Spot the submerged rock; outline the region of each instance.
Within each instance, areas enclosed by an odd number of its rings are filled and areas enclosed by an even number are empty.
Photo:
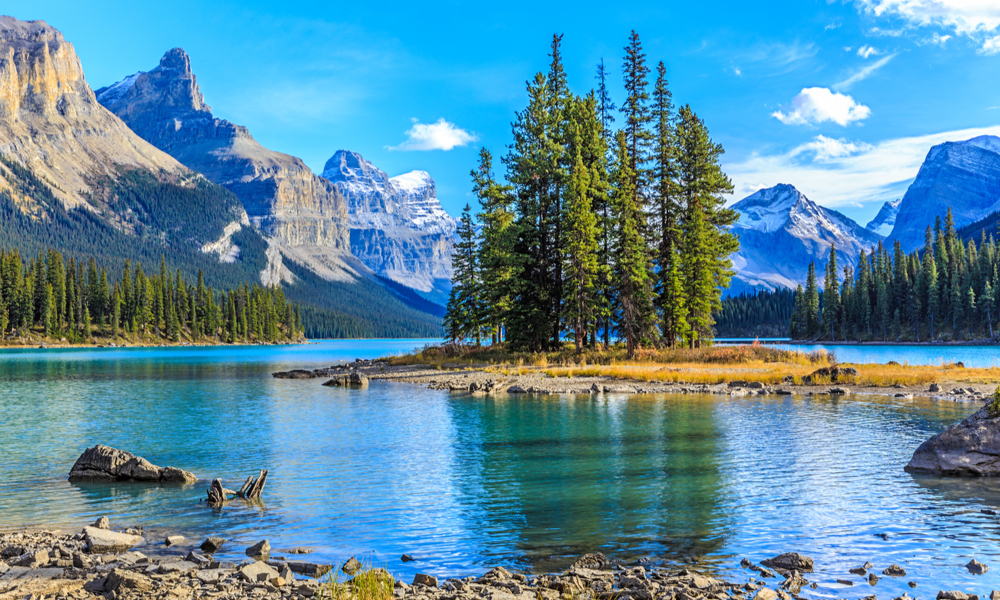
[[[761,561],[761,564],[767,566],[779,569],[791,570],[795,570],[803,572],[808,572],[813,570],[814,562],[812,558],[796,553],[785,553],[775,557]]]
[[[69,481],[136,481],[194,483],[198,478],[192,473],[173,467],[159,467],[142,458],[128,452],[101,445],[97,445],[84,451],[72,468],[69,474]]]
[[[959,423],[951,426],[922,443],[914,453],[904,470],[914,473],[932,473],[944,475],[967,475],[990,476],[1000,475],[1000,461],[996,460],[1000,453],[1000,414],[992,414],[989,404]]]

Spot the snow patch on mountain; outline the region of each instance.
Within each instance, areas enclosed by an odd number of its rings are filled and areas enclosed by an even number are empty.
[[[982,135],[963,142],[959,142],[959,144],[978,147],[996,153],[1000,153],[1000,137],[989,135]]]
[[[100,89],[95,92],[98,102],[104,105],[116,102],[130,90],[136,81],[145,72],[139,71],[110,86]]]
[[[865,228],[884,237],[890,234],[894,226],[902,200],[901,198],[894,201],[889,201],[885,202],[876,216],[867,224]]]

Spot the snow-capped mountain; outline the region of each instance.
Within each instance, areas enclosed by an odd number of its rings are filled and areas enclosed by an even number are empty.
[[[452,248],[458,221],[443,210],[437,197],[434,180],[425,171],[415,171],[391,178],[357,153],[339,149],[326,163],[322,176],[334,184],[347,200],[352,253],[374,272],[419,291],[432,301],[444,304],[450,289]]]
[[[885,202],[876,216],[867,224],[865,228],[882,236],[887,236],[893,229],[902,199],[896,199],[898,200]]]
[[[839,266],[856,265],[860,251],[877,245],[881,236],[860,226],[853,220],[840,213],[817,205],[791,185],[780,184],[774,187],[760,190],[732,206],[741,216],[731,230],[740,237],[740,250],[732,258],[737,273],[728,294],[737,294],[745,289],[764,288],[772,289],[783,286],[792,288],[805,281],[809,263],[815,261],[820,274],[827,261],[831,243],[836,246]]]
[[[963,142],[947,142],[931,148],[915,179],[902,199],[894,226],[887,242],[900,241],[904,250],[910,252],[923,246],[925,228],[933,225],[936,217],[944,217],[950,206],[957,228],[974,222],[1000,209],[1000,138],[993,136],[980,136]]]

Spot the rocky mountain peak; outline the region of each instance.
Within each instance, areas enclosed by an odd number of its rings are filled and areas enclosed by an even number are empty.
[[[388,175],[376,167],[369,161],[363,158],[359,153],[342,149],[336,151],[330,159],[326,162],[322,176],[334,183],[361,185],[383,192],[391,187]]]
[[[854,265],[861,250],[866,250],[878,243],[880,236],[863,228],[845,215],[816,204],[793,186],[788,184],[781,184],[756,192],[732,206],[741,216],[732,229],[740,238],[741,248],[732,258],[737,271],[734,284],[729,291],[734,294],[749,288],[794,287],[805,280],[809,262],[815,262],[819,269],[827,263],[830,246],[835,245],[841,265]]]
[[[94,96],[86,82],[80,61],[72,45],[64,40],[62,34],[43,21],[23,21],[4,15],[0,20],[0,118],[10,121],[19,120],[22,109],[32,113],[55,116],[73,116],[80,113],[89,114],[95,105]]]
[[[0,152],[24,164],[30,164],[35,174],[53,184],[53,193],[67,206],[91,206],[87,200],[95,175],[112,173],[116,167],[140,168],[155,171],[178,172],[183,170],[180,164],[142,140],[99,104],[85,78],[81,63],[72,45],[64,39],[61,33],[43,21],[23,21],[4,15],[0,20]]]
[[[904,251],[910,252],[923,246],[925,228],[947,212],[951,208],[956,227],[960,228],[976,221],[1000,209],[1000,139],[995,136],[979,136],[968,140],[938,144],[930,149],[913,182],[904,195],[888,243],[899,240]]]
[[[182,48],[173,48],[164,54],[157,67],[148,72],[138,72],[114,84],[97,90],[96,94],[99,102],[117,114],[123,109],[134,112],[148,112],[154,109],[160,117],[191,118],[211,118],[211,107],[205,104],[204,99],[192,70],[189,56]]]

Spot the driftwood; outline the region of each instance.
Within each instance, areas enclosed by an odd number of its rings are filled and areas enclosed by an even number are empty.
[[[238,498],[250,501],[255,501],[260,499],[265,486],[268,470],[260,470],[258,478],[255,481],[253,476],[249,476],[239,491],[235,491],[224,488],[220,480],[214,479],[208,491],[207,504],[215,506],[221,506],[233,499]]]

